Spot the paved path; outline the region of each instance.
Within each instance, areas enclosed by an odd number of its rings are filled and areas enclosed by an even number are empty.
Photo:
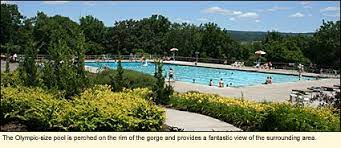
[[[242,131],[242,130],[232,125],[219,120],[214,118],[199,114],[183,111],[174,110],[174,109],[165,108],[166,112],[166,118],[167,116],[166,123],[167,125],[172,127],[176,127],[184,130],[185,131]]]

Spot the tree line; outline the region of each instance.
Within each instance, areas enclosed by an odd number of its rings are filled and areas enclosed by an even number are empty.
[[[176,55],[190,57],[195,57],[195,52],[199,52],[199,58],[212,58],[225,59],[232,62],[239,60],[242,61],[254,62],[257,58],[254,53],[257,50],[263,50],[268,53],[262,57],[264,61],[311,64],[312,63],[322,66],[333,67],[339,69],[340,59],[339,60],[340,48],[340,21],[323,21],[321,26],[311,35],[300,34],[295,36],[289,35],[284,35],[275,31],[268,31],[265,37],[259,42],[249,42],[245,43],[233,39],[230,31],[221,28],[215,23],[208,23],[197,25],[182,23],[177,23],[169,21],[167,17],[160,15],[152,15],[151,17],[138,20],[131,20],[116,21],[111,27],[106,27],[102,21],[92,16],[87,16],[81,17],[79,23],[74,22],[70,18],[59,15],[49,16],[42,12],[38,12],[35,17],[28,18],[22,15],[15,4],[1,4],[1,51],[7,51],[11,53],[24,53],[25,48],[35,48],[38,54],[46,54],[52,56],[57,56],[62,52],[73,52],[73,50],[68,50],[79,48],[77,42],[84,37],[84,54],[113,54],[148,53],[154,55],[170,55],[169,49],[174,47],[179,49]],[[52,44],[58,42],[62,42],[65,50],[55,51],[55,53],[51,53]]]

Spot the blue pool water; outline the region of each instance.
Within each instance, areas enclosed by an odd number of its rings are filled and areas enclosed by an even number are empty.
[[[226,84],[228,84],[233,87],[247,86],[256,85],[260,85],[265,82],[265,81],[268,76],[271,76],[273,83],[294,82],[299,80],[298,76],[278,74],[263,73],[233,70],[219,69],[201,67],[187,66],[178,65],[170,64],[164,64],[163,71],[164,75],[166,75],[171,67],[174,72],[174,79],[177,81],[189,82],[192,83],[195,78],[195,83],[207,85],[209,84],[209,81],[211,78],[216,86],[221,78],[222,78]],[[148,63],[148,66],[144,66],[139,62],[122,62],[122,68],[127,69],[138,71],[149,74],[154,75],[155,67],[153,63]],[[118,63],[108,62],[88,62],[84,64],[88,66],[99,67],[109,66],[112,69],[116,69]],[[302,80],[310,80],[310,77],[303,77]],[[229,84],[232,83],[232,85]]]

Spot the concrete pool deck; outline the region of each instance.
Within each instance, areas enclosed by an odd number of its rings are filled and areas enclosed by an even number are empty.
[[[258,85],[254,86],[236,87],[228,87],[220,88],[216,86],[212,86],[197,84],[190,83],[177,81],[173,82],[172,85],[177,92],[197,91],[205,93],[216,94],[221,96],[230,97],[241,98],[243,93],[243,98],[246,99],[262,102],[260,101],[267,101],[280,102],[287,101],[292,90],[295,89],[301,90],[305,90],[309,87],[316,86],[324,86],[331,87],[334,85],[340,85],[340,79],[321,79],[319,80],[308,80],[296,82],[278,83],[274,83],[270,85]]]

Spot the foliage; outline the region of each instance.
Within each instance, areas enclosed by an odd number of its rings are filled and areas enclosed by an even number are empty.
[[[20,13],[17,6],[18,5],[6,4],[1,3],[1,20],[0,31],[1,29],[0,38],[0,45],[5,45],[6,43],[10,43],[17,44],[18,38],[20,38],[19,32],[18,31],[20,27],[21,23],[21,21],[23,17]],[[16,51],[10,51],[13,52],[18,52]]]
[[[22,81],[20,79],[20,74],[18,70],[15,70],[15,71],[8,73],[1,73],[1,86],[7,87],[10,86],[14,87],[20,85],[22,85]]]
[[[104,25],[102,21],[100,21],[92,16],[87,16],[80,18],[80,27],[83,31],[85,36],[86,44],[85,49],[86,47],[86,53],[89,54],[101,54],[102,51],[104,51],[105,36],[107,33],[107,29]]]
[[[320,102],[319,106],[322,107],[327,107],[333,109],[335,109],[335,113],[336,112],[340,114],[341,108],[341,103],[340,92],[337,92],[333,95],[329,95],[322,92],[314,96],[311,100],[312,101],[316,101]]]
[[[35,44],[34,44],[32,39],[27,39],[30,40],[26,43],[28,43],[25,47],[25,53],[24,58],[22,62],[20,62],[20,67],[19,65],[21,79],[23,80],[25,85],[28,86],[37,86],[41,85],[39,81],[39,73],[38,68],[35,61],[38,51],[36,48]]]
[[[48,53],[47,61],[45,61],[43,71],[42,77],[44,85],[45,86],[50,89],[56,89],[60,90],[64,92],[67,98],[78,94],[86,87],[87,79],[85,76],[84,67],[84,47],[85,41],[84,36],[82,32],[74,22],[72,22],[67,18],[57,16],[49,18],[43,14],[39,14],[40,19],[48,21],[46,22],[37,22],[37,25],[48,25],[52,27],[47,30],[50,34],[40,32],[43,30],[36,30],[36,33],[43,33],[41,34],[48,36],[48,44],[45,44],[45,41],[38,42],[38,46],[40,44],[41,49]],[[60,21],[63,22],[70,22],[70,24],[68,27],[73,27],[73,30],[66,29],[60,24],[55,24]],[[44,49],[46,45],[49,49]],[[52,23],[50,24],[43,24],[45,23]]]
[[[231,35],[232,38],[238,41],[245,42],[261,41],[266,37],[267,33],[268,32],[254,31],[238,31],[228,30],[228,31]],[[288,36],[296,36],[302,34],[300,33],[280,33],[281,35]],[[302,33],[303,35],[307,36],[311,36],[314,34],[312,33]]]
[[[111,84],[112,86],[112,90],[115,91],[122,91],[123,89],[123,88],[127,87],[127,83],[125,78],[124,77],[124,71],[122,67],[121,59],[118,60],[117,70],[116,70],[117,72],[115,76],[114,76]]]
[[[154,84],[155,84],[156,80],[154,77],[144,73],[136,71],[124,69],[124,73],[123,78],[127,84],[128,85],[126,85],[128,89],[143,88],[145,88],[146,87],[151,89]],[[112,79],[116,74],[117,76],[117,70],[106,69],[108,70],[104,70],[96,74],[90,74],[89,72],[88,76],[92,81],[93,84],[104,85],[104,84],[111,85],[112,83]]]
[[[196,92],[189,92],[182,94],[175,94],[170,101],[171,106],[178,109],[201,113],[225,121],[243,129],[245,131],[338,131],[340,128],[340,122],[339,117],[330,110],[326,108],[319,108],[303,107],[305,108],[295,107],[291,104],[281,103],[258,103],[256,102],[231,98],[221,97],[217,95],[204,94]]]
[[[84,91],[80,96],[75,97],[71,100],[62,99],[60,95],[50,93],[40,88],[33,88],[21,87],[17,88],[11,87],[2,87],[1,92],[2,93],[1,100],[1,120],[4,121],[18,120],[26,124],[30,129],[35,131],[40,130],[44,131],[48,130],[57,131],[139,131],[156,131],[160,129],[165,119],[164,111],[148,100],[148,97],[151,92],[149,90],[145,89],[128,90],[120,93],[112,93],[109,86],[94,86],[96,87]]]
[[[314,35],[314,37],[311,44],[311,48],[308,48],[310,49],[306,51],[308,57],[315,63],[324,66],[328,65],[334,67],[332,68],[340,69],[340,56],[339,58],[340,52],[340,39],[341,25],[340,21],[336,21],[335,23],[331,21],[327,21],[327,22],[323,21],[322,25],[320,27]]]
[[[340,131],[340,121],[339,116],[333,113],[333,111],[326,108],[298,107],[294,107],[290,104],[280,103],[271,104],[272,109],[270,110],[261,130],[266,131],[306,131],[304,132],[311,131]]]
[[[293,63],[291,62],[298,63],[302,63],[306,64],[310,62],[309,59],[308,59],[304,56],[303,51],[307,49],[308,47],[306,43],[307,42],[309,38],[300,35],[292,37],[288,36],[284,36],[277,32],[269,32],[263,42],[263,46],[264,50],[268,53],[264,56],[269,60],[275,62],[280,62]]]
[[[165,78],[162,74],[162,66],[163,66],[159,59],[158,61],[154,61],[155,65],[155,72],[154,77],[156,78],[156,82],[153,87],[152,89],[153,93],[153,101],[158,104],[162,104],[165,105],[169,103],[170,99],[170,97],[173,93],[173,88],[170,84],[166,85],[165,84]]]

